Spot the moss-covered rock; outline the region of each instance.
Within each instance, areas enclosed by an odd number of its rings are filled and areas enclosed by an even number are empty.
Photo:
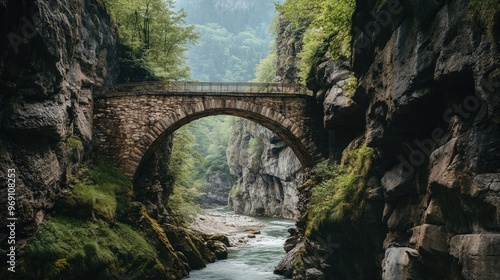
[[[174,249],[183,253],[185,256],[191,269],[197,269],[206,267],[206,263],[207,264],[216,260],[215,256],[206,245],[201,235],[187,229],[179,227],[169,224],[165,224],[163,227],[168,237],[174,245]]]

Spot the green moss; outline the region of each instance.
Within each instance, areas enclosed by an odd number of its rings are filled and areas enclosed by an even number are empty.
[[[146,210],[146,209],[142,204],[140,212],[143,217],[145,217],[149,225],[153,230],[161,242],[169,251],[174,252],[174,250],[168,238],[163,230],[156,220],[150,217]]]
[[[258,166],[260,162],[261,158],[264,148],[264,146],[262,142],[259,138],[254,137],[250,137],[248,145],[249,145],[250,152],[252,156],[252,164],[254,168]]]
[[[299,66],[299,75],[303,84],[307,81],[312,67],[319,62],[328,50],[331,54],[332,58],[336,59],[343,56],[349,58],[351,51],[350,47],[351,37],[351,18],[355,8],[355,0],[288,0],[281,5],[277,5],[277,9],[283,16],[288,21],[293,25],[293,33],[300,35],[303,44],[302,49],[298,56],[300,57]]]
[[[500,0],[470,0],[469,11],[469,16],[475,21],[487,29],[488,35],[492,38],[494,38],[494,31],[495,17],[500,11]]]
[[[158,275],[152,268],[157,264],[157,255],[155,249],[138,233],[129,226],[121,223],[110,225],[103,221],[86,221],[58,216],[48,218],[45,223],[36,233],[23,252],[23,257],[20,262],[19,279],[106,279],[119,278],[136,279],[148,275]]]
[[[311,200],[308,207],[308,225],[306,233],[308,235],[322,224],[328,222],[357,221],[362,215],[368,190],[365,183],[367,174],[371,167],[374,157],[374,150],[365,146],[353,150],[349,150],[344,153],[341,164],[326,161],[318,165],[313,171],[321,179],[321,183],[312,189]]]
[[[235,198],[243,196],[243,191],[237,186],[233,186],[233,187],[230,191],[230,196],[233,198]]]
[[[81,140],[77,137],[73,136],[71,136],[67,138],[65,142],[67,148],[72,149],[79,148],[83,148],[83,144]]]
[[[80,181],[76,181],[72,186],[72,192],[71,197],[76,200],[78,205],[89,205],[92,209],[93,213],[98,217],[110,221],[115,220],[117,213],[123,213],[128,210],[132,194],[132,184],[119,170],[110,165],[99,163],[90,170],[86,178]]]

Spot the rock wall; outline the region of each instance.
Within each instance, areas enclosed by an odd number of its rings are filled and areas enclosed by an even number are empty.
[[[47,212],[65,215],[55,204],[70,191],[67,183],[84,160],[91,164],[95,154],[93,148],[93,90],[101,85],[152,78],[152,73],[136,65],[128,66],[126,60],[134,57],[129,48],[117,42],[118,32],[108,13],[98,1],[88,0],[69,1],[0,1],[0,37],[8,39],[0,42],[0,178],[7,178],[8,169],[14,169],[16,176],[16,240],[18,261],[22,258],[24,244],[42,222]],[[201,236],[179,226],[169,215],[169,210],[165,203],[172,191],[171,179],[165,171],[168,164],[170,151],[170,139],[166,139],[138,174],[138,178],[134,185],[134,201],[121,221],[131,225],[144,235],[159,252],[158,267],[168,266],[161,274],[169,279],[179,279],[188,275],[189,270],[203,267],[216,259]],[[0,204],[7,206],[7,185],[3,183],[0,187]],[[5,252],[7,228],[3,226],[0,230],[1,252]],[[7,211],[0,211],[0,219],[7,221]],[[8,272],[3,261],[2,276]],[[6,260],[6,254],[2,254],[1,260]],[[93,216],[83,218],[94,220]],[[127,273],[141,273],[136,271]]]
[[[236,176],[237,180],[231,191],[229,199],[229,207],[237,213],[243,214],[294,219],[298,215],[297,204],[298,200],[296,188],[302,183],[303,175],[301,164],[290,148],[277,136],[269,130],[253,122],[241,119],[236,121],[227,151],[228,162],[231,174]]]
[[[307,222],[299,220],[290,240],[289,253],[277,269],[281,273],[299,279],[498,279],[500,262],[500,196],[499,192],[500,160],[500,132],[498,106],[500,71],[500,14],[498,6],[491,6],[493,16],[490,23],[474,14],[466,0],[454,1],[390,1],[379,10],[377,1],[358,1],[353,20],[353,55],[350,63],[325,59],[315,68],[308,83],[324,106],[325,126],[331,131],[330,146],[350,149],[365,143],[376,150],[378,158],[367,183],[371,190],[363,217],[356,223],[325,224],[305,237],[303,231]],[[359,81],[356,91],[351,95],[340,89],[338,77],[347,77],[349,71],[353,71]],[[301,187],[304,200],[313,185]],[[376,25],[381,28],[371,34],[365,34]]]
[[[202,189],[203,195],[196,199],[196,202],[200,204],[204,208],[210,208],[223,207],[228,205],[228,198],[229,194],[234,182],[234,178],[232,176],[228,176],[219,172],[209,172],[207,175]]]
[[[109,80],[115,62],[117,32],[105,10],[94,1],[4,1],[0,2],[0,34],[1,40],[0,57],[0,177],[7,178],[7,169],[16,169],[16,190],[17,200],[16,215],[18,219],[18,238],[23,238],[34,226],[42,221],[46,210],[51,208],[56,200],[66,189],[66,178],[91,151],[92,131],[92,88]],[[7,205],[7,195],[1,195],[0,204]],[[6,211],[1,211],[0,219],[6,220]],[[1,184],[0,191],[6,193],[6,184]],[[2,227],[0,240],[7,229]]]

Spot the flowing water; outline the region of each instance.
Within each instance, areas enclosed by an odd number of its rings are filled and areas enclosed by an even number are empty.
[[[274,268],[284,255],[283,245],[285,240],[288,235],[287,228],[294,225],[294,221],[268,218],[256,218],[255,219],[267,225],[261,228],[261,233],[256,239],[246,246],[237,248],[230,246],[228,259],[209,264],[204,269],[191,271],[187,279],[194,280],[194,279],[205,280],[264,280],[287,279],[284,277],[273,274]],[[235,212],[228,212],[233,214]]]

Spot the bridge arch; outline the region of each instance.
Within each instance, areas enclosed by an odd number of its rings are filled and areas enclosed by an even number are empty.
[[[219,115],[232,115],[248,119],[266,127],[277,134],[294,152],[304,167],[311,167],[323,157],[319,145],[322,140],[322,127],[318,128],[317,124],[322,123],[316,101],[313,96],[294,94],[274,94],[226,93],[222,94],[204,93],[177,93],[153,92],[120,93],[104,96],[96,96],[94,102],[94,145],[99,158],[120,168],[128,178],[133,179],[140,168],[149,158],[160,144],[177,129],[190,122],[203,117]]]
[[[193,111],[182,111],[175,117],[166,117],[152,126],[158,129],[151,129],[139,142],[126,170],[130,170],[129,175],[133,173],[134,177],[142,165],[149,158],[159,145],[165,141],[168,136],[172,134],[181,127],[195,120],[205,117],[219,115],[230,115],[247,119],[255,122],[269,129],[278,135],[293,151],[303,166],[310,167],[314,162],[314,157],[301,140],[305,138],[302,130],[291,121],[279,113],[275,112],[266,106],[258,107],[250,103],[238,100],[231,104],[223,104],[230,107],[224,107],[220,106],[219,102],[204,102],[195,107]]]

